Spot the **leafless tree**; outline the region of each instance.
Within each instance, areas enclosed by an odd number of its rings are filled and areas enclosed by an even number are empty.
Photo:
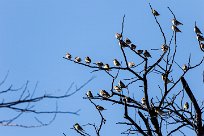
[[[177,35],[182,31],[178,28],[183,24],[179,22],[172,10],[168,6],[167,10],[172,14],[172,31],[171,38],[167,40],[167,34],[163,31],[162,26],[159,22],[160,13],[157,11],[149,4],[150,9],[163,38],[163,44],[157,49],[152,50],[140,49],[134,44],[128,38],[124,39],[123,31],[125,24],[125,14],[122,21],[122,28],[120,33],[116,33],[116,40],[118,41],[120,50],[123,57],[123,61],[121,61],[114,59],[112,66],[99,61],[94,64],[89,56],[85,58],[85,62],[84,63],[80,57],[73,59],[71,54],[67,53],[64,59],[92,69],[92,72],[104,72],[113,79],[109,90],[101,89],[98,94],[93,95],[89,90],[84,98],[89,100],[95,107],[101,120],[101,122],[97,125],[94,123],[89,123],[85,125],[74,124],[72,129],[76,130],[80,134],[85,136],[89,135],[87,131],[81,127],[86,126],[92,126],[94,129],[97,136],[99,136],[103,126],[105,123],[105,118],[102,113],[104,108],[99,108],[97,104],[97,100],[100,100],[120,105],[124,108],[124,117],[127,122],[119,122],[116,124],[126,125],[129,127],[126,131],[120,133],[128,135],[133,134],[138,134],[146,136],[151,136],[155,135],[159,136],[168,135],[166,136],[179,135],[187,135],[182,130],[184,128],[189,129],[199,136],[204,136],[203,113],[204,105],[203,107],[203,102],[199,102],[193,92],[193,87],[188,86],[188,82],[185,78],[185,75],[198,67],[203,67],[204,56],[195,62],[191,63],[191,54],[186,64],[178,64],[176,60],[178,44],[177,43]],[[203,44],[204,38],[201,31],[195,23],[194,29],[198,42],[198,47],[194,48],[200,48],[200,53],[203,54],[204,50],[204,46]],[[131,50],[137,59],[137,65],[133,62],[129,62],[130,55],[126,51]],[[121,72],[129,73],[128,77],[118,78]],[[139,99],[133,95],[136,93],[142,93],[144,97]],[[152,93],[151,88],[156,85],[157,89],[161,91]],[[154,83],[150,82],[150,78],[153,78],[159,81]],[[128,113],[136,111],[134,115]],[[137,120],[133,119],[136,115]],[[200,75],[204,75],[201,72]],[[129,76],[131,73],[132,77]]]

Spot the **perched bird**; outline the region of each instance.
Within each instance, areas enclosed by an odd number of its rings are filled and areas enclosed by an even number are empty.
[[[110,94],[104,90],[100,90],[100,94],[102,97],[109,98],[110,96]]]
[[[202,33],[199,28],[195,25],[194,28],[194,32],[197,34],[202,34]]]
[[[110,69],[109,64],[105,64],[103,68],[107,70],[105,71],[109,71]]]
[[[182,67],[183,71],[187,71],[188,68],[186,64],[185,63]]]
[[[132,98],[128,97],[124,97],[123,101],[127,101],[125,102],[130,103],[134,102],[134,100]]]
[[[88,98],[93,98],[93,95],[91,91],[88,91],[86,94]]]
[[[97,63],[93,63],[95,64],[99,67],[103,67],[104,63],[103,65],[103,62],[95,62]]]
[[[88,55],[85,59],[85,62],[88,64],[92,63],[91,62],[90,56],[89,58]]]
[[[143,55],[146,57],[151,57],[150,53],[146,50],[145,49]]]
[[[161,47],[161,50],[164,52],[168,51],[168,46],[165,44],[164,43]]]
[[[204,49],[204,43],[200,43],[200,47],[203,51]]]
[[[204,37],[199,34],[197,34],[197,40],[200,41],[204,41]]]
[[[119,45],[122,47],[128,47],[128,46],[123,40],[119,40]]]
[[[185,110],[189,109],[189,104],[190,103],[186,102],[183,107],[183,109],[187,109]]]
[[[164,73],[162,74],[162,79],[163,81],[168,80],[166,81],[168,85],[168,83],[171,83],[171,81],[167,78],[167,75],[165,74]],[[167,79],[166,78],[167,78]]]
[[[116,33],[115,35],[116,39],[120,40],[122,38],[122,34]]]
[[[183,24],[174,18],[173,20],[172,18],[172,24],[176,26],[180,25],[184,25]]]
[[[125,84],[120,80],[118,83],[118,85],[122,90],[122,88],[126,88]]]
[[[172,27],[171,27],[173,31],[177,32],[181,32],[176,25],[172,25]]]
[[[116,67],[122,66],[121,65],[117,59],[114,59],[113,62]]]
[[[78,131],[84,131],[82,127],[77,123],[75,125],[74,123],[74,128]]]
[[[135,66],[135,63],[133,62],[128,62],[128,66],[131,68]]]
[[[154,9],[152,9],[152,14],[155,16],[159,16],[160,14]]]
[[[155,107],[155,112],[160,115],[164,115],[166,113],[162,111],[159,107]]]
[[[125,41],[126,44],[131,44],[132,43],[130,39],[126,38]]]
[[[75,57],[75,62],[79,63],[80,61],[81,63],[81,58],[79,57]]]
[[[99,105],[97,105],[96,108],[100,111],[107,110],[105,108]]]
[[[130,47],[133,51],[134,50],[136,49],[136,45],[132,44],[131,43]]]
[[[136,53],[141,54],[143,53],[143,50],[136,50]]]
[[[142,105],[146,105],[146,99],[143,97],[141,100]]]
[[[71,54],[67,53],[66,52],[65,58],[67,59],[71,59],[72,58]]]
[[[121,92],[123,90],[118,86],[114,86],[114,90],[118,92]]]

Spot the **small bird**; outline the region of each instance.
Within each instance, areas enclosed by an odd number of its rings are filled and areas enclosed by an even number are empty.
[[[93,63],[95,64],[99,67],[101,68],[101,66],[102,68],[104,64],[102,63],[104,62],[95,62],[97,63]]]
[[[166,77],[166,74],[163,73],[162,75],[162,79],[163,81],[167,80],[167,84],[173,82]],[[166,80],[166,78],[167,78],[167,79]]]
[[[161,50],[164,52],[168,51],[168,46],[165,44],[164,43],[161,47]]]
[[[189,104],[190,103],[186,102],[183,107],[183,109],[184,109],[188,110],[189,108]]]
[[[99,105],[97,105],[96,108],[100,111],[107,110],[105,108]]]
[[[199,34],[197,34],[197,40],[200,41],[204,41],[204,37]]]
[[[128,97],[124,97],[123,101],[127,101],[125,102],[130,103],[134,102],[134,100],[132,98]]]
[[[119,86],[114,86],[114,90],[120,93],[122,90]]]
[[[122,34],[116,33],[115,35],[116,39],[120,40],[122,38]]]
[[[150,53],[146,50],[145,49],[143,54],[147,59],[147,57],[151,57]]]
[[[172,27],[171,27],[173,31],[177,32],[181,32],[176,25],[172,25]]]
[[[159,107],[155,107],[155,112],[160,115],[164,115],[166,113],[162,111]]]
[[[202,33],[199,28],[195,25],[194,28],[194,32],[197,34],[202,34]]]
[[[188,69],[187,65],[185,63],[182,67],[183,71],[187,71]]]
[[[146,105],[146,99],[143,97],[141,100],[142,105]]]
[[[174,18],[173,20],[172,18],[172,24],[176,26],[180,25],[184,25],[183,24]]]
[[[128,66],[131,68],[135,66],[135,63],[133,62],[128,62]]]
[[[71,59],[72,57],[70,53],[66,53],[65,58],[67,59]]]
[[[130,39],[126,38],[125,41],[126,44],[131,44],[132,43]]]
[[[89,90],[86,94],[88,98],[93,98],[93,95],[91,91]]]
[[[118,83],[118,85],[122,90],[122,88],[126,88],[125,84],[120,80]]]
[[[204,43],[200,43],[200,47],[203,51],[204,49]]]
[[[90,64],[91,62],[90,56],[89,58],[88,55],[85,59],[86,64]]]
[[[123,40],[119,40],[119,45],[122,47],[128,47],[128,46]]]
[[[116,67],[122,66],[121,65],[117,59],[114,59],[113,62]]]
[[[143,50],[136,50],[136,53],[141,54],[143,53]]]
[[[74,128],[78,131],[84,131],[82,127],[77,123],[75,125],[74,123]]]
[[[100,94],[102,97],[109,98],[110,96],[110,94],[104,90],[100,90]]]
[[[135,44],[131,44],[130,47],[133,51],[134,50],[136,49],[136,45]]]
[[[155,16],[159,16],[160,14],[154,9],[152,9],[152,14]]]
[[[75,57],[75,62],[79,63],[80,61],[81,63],[81,58],[79,57]]]
[[[103,68],[107,70],[105,71],[109,71],[110,69],[109,64],[105,64]]]

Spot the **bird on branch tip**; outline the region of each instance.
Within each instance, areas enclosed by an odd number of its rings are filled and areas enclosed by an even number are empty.
[[[78,131],[84,131],[82,127],[77,123],[75,125],[74,123],[74,128]]]
[[[120,40],[122,38],[122,34],[116,33],[115,35],[116,39]]]
[[[81,63],[81,58],[79,57],[75,57],[75,62],[79,63],[80,61]]]
[[[91,62],[90,56],[89,58],[88,55],[85,59],[86,64],[90,64]]]
[[[126,38],[125,41],[126,44],[131,44],[132,43],[130,39]]]
[[[71,59],[72,57],[70,53],[66,53],[65,58],[67,59]]]
[[[188,67],[185,63],[182,67],[183,71],[187,71],[188,69]]]
[[[154,9],[152,9],[152,14],[155,16],[159,16],[160,14]]]

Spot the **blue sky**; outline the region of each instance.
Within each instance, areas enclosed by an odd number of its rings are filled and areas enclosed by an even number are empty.
[[[181,26],[182,33],[178,35],[178,50],[179,54],[177,58],[179,64],[186,63],[190,52],[192,55],[193,63],[195,63],[204,55],[199,50],[193,29],[194,25],[194,21],[197,21],[199,27],[204,31],[204,20],[202,10],[204,7],[204,1],[200,0],[195,1],[191,0],[169,0],[159,1],[129,0],[128,2],[123,0],[101,0],[99,1],[91,0],[0,0],[0,69],[1,80],[9,70],[9,75],[6,85],[12,84],[18,88],[28,80],[30,81],[30,88],[32,89],[37,81],[39,84],[37,93],[49,92],[50,93],[60,93],[66,90],[73,81],[78,87],[93,76],[97,77],[78,93],[66,100],[59,102],[62,109],[73,111],[81,109],[80,116],[70,115],[62,115],[58,116],[54,123],[47,127],[27,129],[12,127],[0,127],[0,132],[5,136],[11,136],[15,135],[24,136],[28,135],[33,136],[39,135],[60,136],[63,132],[69,135],[76,135],[73,131],[69,129],[75,122],[84,123],[97,121],[98,117],[92,105],[86,100],[82,99],[87,90],[92,89],[95,95],[101,88],[107,89],[110,88],[110,78],[102,72],[90,74],[90,69],[68,62],[62,58],[67,51],[76,56],[84,57],[88,55],[95,61],[103,61],[108,63],[112,63],[113,58],[122,58],[114,34],[121,31],[121,23],[123,15],[126,15],[125,21],[124,36],[129,38],[142,49],[160,48],[162,44],[162,37],[149,8],[148,2],[151,2],[152,6],[161,13],[159,19],[169,41],[171,34],[171,22],[172,16],[166,7],[170,6],[176,15],[177,19],[183,22],[184,26]],[[110,130],[111,124],[122,120],[123,114],[120,106],[116,107],[106,104],[110,110],[104,111],[104,116],[107,117],[107,123],[102,131],[102,135],[120,135],[118,129],[125,130],[124,126],[117,125],[117,127]],[[198,80],[191,80],[190,85],[194,86],[197,91],[195,95],[202,99],[203,96],[198,96],[203,86],[200,74],[203,69],[203,65],[195,71],[190,72],[187,76],[187,79],[193,78]],[[25,119],[21,119],[20,122],[28,122],[31,117],[25,116]],[[43,104],[39,106],[43,106],[53,108],[52,104]],[[139,93],[138,100],[143,96]],[[1,117],[5,115],[0,112]]]

